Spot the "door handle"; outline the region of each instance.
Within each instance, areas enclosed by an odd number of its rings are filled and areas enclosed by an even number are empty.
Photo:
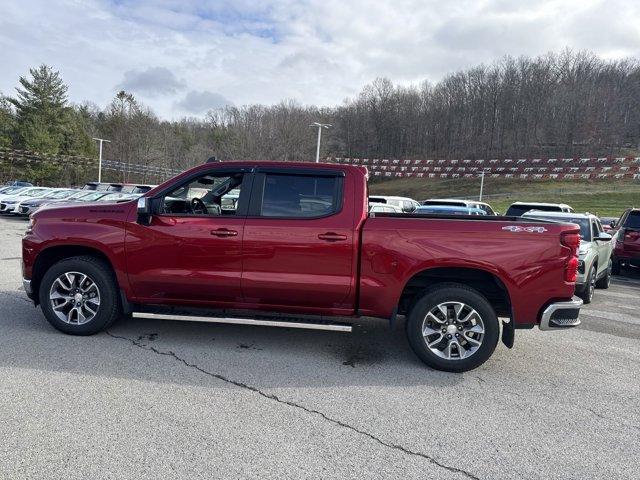
[[[317,235],[319,239],[331,242],[348,240],[347,239],[347,235],[337,234],[333,232],[328,232],[326,233]]]
[[[210,233],[215,236],[222,237],[226,237],[237,236],[238,232],[233,230],[229,230],[224,228],[221,228],[216,230],[212,230]]]

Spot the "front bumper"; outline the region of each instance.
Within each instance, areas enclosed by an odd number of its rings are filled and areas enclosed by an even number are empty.
[[[583,303],[582,299],[574,296],[572,300],[552,303],[545,308],[542,314],[539,326],[540,330],[555,330],[569,328],[578,326],[582,322],[578,319],[580,308]]]
[[[27,279],[23,278],[23,287],[28,298],[32,300],[35,300],[32,285],[32,281]]]

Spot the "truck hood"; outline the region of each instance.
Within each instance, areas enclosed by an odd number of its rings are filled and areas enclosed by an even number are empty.
[[[43,220],[52,219],[56,219],[64,221],[89,221],[112,220],[126,220],[131,210],[135,208],[136,204],[136,200],[125,202],[96,202],[86,203],[82,202],[74,203],[55,203],[43,205],[39,210],[32,215],[34,219]]]

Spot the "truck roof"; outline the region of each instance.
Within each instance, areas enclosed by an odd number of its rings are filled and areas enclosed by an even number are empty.
[[[510,204],[513,206],[519,206],[517,205],[526,206],[536,206],[557,207],[555,206],[566,208],[571,208],[569,205],[561,203],[554,203],[532,202],[527,202],[517,201]]]
[[[595,218],[599,218],[595,215],[587,212],[583,213],[562,212],[552,211],[541,211],[533,209],[526,212],[521,216],[530,217],[535,217],[539,216],[550,217],[557,217],[558,219],[569,218],[582,218],[586,219]]]

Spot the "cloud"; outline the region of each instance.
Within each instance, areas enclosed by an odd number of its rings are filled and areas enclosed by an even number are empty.
[[[159,95],[173,94],[185,87],[185,83],[177,79],[173,72],[167,68],[161,67],[151,67],[144,70],[130,70],[125,72],[123,81],[116,87],[130,92],[145,94],[152,97]]]
[[[21,75],[27,74],[28,68],[46,63],[61,71],[73,102],[88,100],[106,106],[119,85],[130,90],[162,118],[174,118],[227,102],[272,104],[290,98],[304,104],[335,105],[381,75],[403,85],[440,79],[449,72],[497,60],[506,55],[540,55],[569,47],[574,50],[587,49],[606,58],[640,57],[640,30],[635,19],[640,18],[640,3],[636,0],[540,0],[532,3],[519,0],[460,0],[452,3],[439,0],[267,0],[164,0],[160,2],[149,0],[25,0],[3,3],[0,18],[0,91],[11,93]]]
[[[193,114],[201,114],[213,109],[219,108],[234,104],[219,93],[207,91],[190,91],[183,99],[177,102],[177,106],[184,111]]]

